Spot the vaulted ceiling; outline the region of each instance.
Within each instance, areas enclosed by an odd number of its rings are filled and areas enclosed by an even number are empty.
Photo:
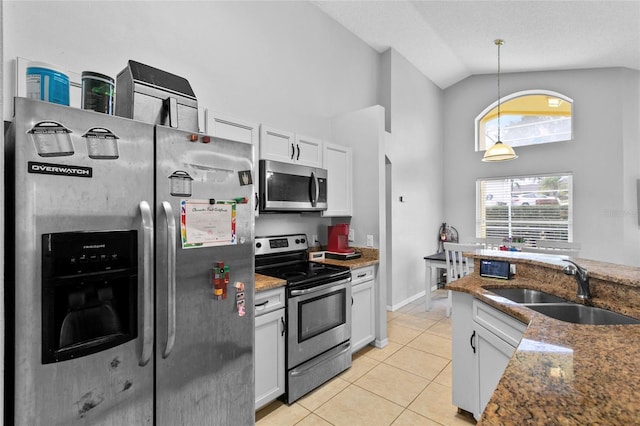
[[[501,72],[511,72],[618,67],[640,69],[640,0],[596,1],[592,0],[548,1],[505,0],[499,1],[429,1],[382,0],[376,1],[316,0],[314,4],[377,51],[382,52],[392,47],[403,56],[439,87],[444,89],[471,75],[495,73],[497,68],[497,48],[493,41],[499,37],[506,42],[501,48]]]

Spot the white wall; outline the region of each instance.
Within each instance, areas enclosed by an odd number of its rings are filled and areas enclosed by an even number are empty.
[[[8,104],[15,91],[15,57],[48,62],[79,73],[87,69],[115,77],[132,59],[184,77],[190,82],[201,106],[225,114],[324,139],[331,140],[331,117],[376,104],[379,54],[308,2],[249,2],[213,1],[193,2],[175,1],[133,2],[47,1],[37,2],[5,1],[4,32],[4,78],[5,99]],[[256,235],[271,235],[282,231],[324,235],[330,220],[311,215],[274,215],[261,216],[256,222]],[[4,117],[9,121],[11,110],[6,107]]]
[[[623,112],[623,204],[621,213],[624,230],[624,239],[622,245],[624,252],[624,264],[640,266],[640,139],[640,73],[626,69],[621,71],[625,76],[622,82]]]
[[[380,210],[381,203],[384,203],[384,197],[380,197],[380,190],[384,191],[384,185],[380,188],[379,183],[384,177],[384,109],[379,105],[336,116],[332,122],[333,138],[337,144],[352,146],[354,192],[353,197],[353,216],[350,221],[350,228],[355,231],[355,237],[354,246],[366,246],[366,235],[374,235],[374,246],[382,249],[381,222],[385,219]],[[334,219],[335,223],[341,223],[342,219]]]
[[[535,89],[547,89],[559,92],[574,99],[574,140],[543,145],[517,148],[518,160],[502,163],[481,163],[482,152],[474,152],[474,118],[488,105],[495,101],[497,94],[495,75],[472,76],[445,90],[444,100],[445,218],[460,231],[461,240],[475,236],[475,182],[477,178],[564,172],[573,172],[574,204],[574,241],[582,243],[581,257],[632,265],[640,265],[638,240],[637,209],[634,205],[631,180],[640,177],[639,161],[627,160],[625,150],[638,159],[638,86],[639,72],[617,68],[607,69],[501,74],[501,94],[505,96],[516,91]]]
[[[387,234],[385,228],[387,211],[385,203],[385,159],[384,155],[385,139],[384,125],[385,109],[378,105],[338,116],[331,122],[335,143],[352,146],[353,152],[353,177],[354,183],[353,206],[353,215],[350,228],[355,230],[355,245],[364,246],[366,242],[366,235],[372,235],[374,246],[379,248],[380,263],[377,270],[377,285],[375,294],[376,314],[376,336],[375,343],[376,347],[384,347],[387,343],[387,328],[385,311],[387,304],[387,281],[388,254]]]
[[[250,120],[323,138],[330,136],[329,118],[337,114],[376,104],[378,54],[314,6],[306,2],[187,2],[179,1],[131,2],[49,1],[39,2],[5,1],[4,32],[5,73],[13,77],[12,60],[17,56],[53,63],[74,71],[93,70],[115,77],[131,59],[183,76],[191,83],[201,106]],[[11,77],[3,82],[7,97],[14,93]]]
[[[391,49],[383,54],[382,65],[388,64],[390,104],[385,106],[388,110],[387,115],[391,131],[391,142],[386,153],[392,164],[392,192],[391,196],[393,263],[392,279],[388,282],[387,305],[396,309],[424,292],[424,257],[437,251],[437,233],[439,226],[446,218],[443,213],[443,115],[442,110],[443,92],[422,74],[395,50]],[[407,201],[399,202],[400,195]]]

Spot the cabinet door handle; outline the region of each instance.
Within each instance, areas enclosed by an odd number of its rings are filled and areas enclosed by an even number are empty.
[[[300,148],[299,144],[295,145],[297,146],[297,155],[296,160],[299,160],[300,156]]]
[[[254,210],[258,212],[259,206],[260,199],[258,194],[256,191],[255,196],[255,206]]]
[[[476,347],[474,345],[474,340],[476,333],[476,331],[474,330],[470,338],[470,346],[472,347],[474,355],[476,352]]]
[[[291,159],[292,160],[293,160],[295,155],[295,147],[293,143],[291,145],[292,150]]]
[[[281,336],[283,336],[285,335],[286,327],[286,322],[284,321],[284,317],[280,317],[282,326]]]
[[[354,300],[352,296],[351,298],[351,306],[353,306],[354,302]]]

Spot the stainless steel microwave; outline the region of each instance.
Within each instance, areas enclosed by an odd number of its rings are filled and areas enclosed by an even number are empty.
[[[279,162],[268,160],[260,160],[259,164],[260,182],[260,212],[290,212],[321,211],[327,209],[327,170],[319,168]]]

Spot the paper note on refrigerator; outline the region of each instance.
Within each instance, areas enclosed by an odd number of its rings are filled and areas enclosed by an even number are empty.
[[[182,248],[197,248],[224,245],[236,244],[236,203],[232,201],[224,201],[212,202],[209,200],[181,200],[181,232]]]

